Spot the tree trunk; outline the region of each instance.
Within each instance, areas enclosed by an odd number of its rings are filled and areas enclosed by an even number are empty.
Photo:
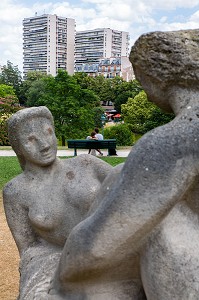
[[[61,138],[62,142],[62,146],[65,146],[66,145],[65,140],[65,136],[62,136]]]

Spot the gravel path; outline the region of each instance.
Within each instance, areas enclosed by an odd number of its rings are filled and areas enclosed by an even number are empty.
[[[18,289],[19,275],[18,268],[19,258],[18,251],[7,224],[2,201],[2,195],[0,192],[0,300],[16,300],[18,293]]]

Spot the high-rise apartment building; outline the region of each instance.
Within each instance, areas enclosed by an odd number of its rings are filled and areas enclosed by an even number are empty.
[[[52,74],[54,77],[57,73],[58,69],[65,69],[71,76],[74,72],[74,58],[75,36],[75,20],[70,18],[59,17],[56,15],[45,14],[38,17],[37,14],[33,17],[23,19],[23,70],[25,77],[28,71],[39,71],[44,72],[47,74]]]
[[[122,57],[128,57],[129,53],[129,34],[128,32],[113,30],[109,28],[98,28],[98,29],[83,31],[76,32],[75,41],[75,72],[86,72],[90,74],[96,75],[100,72],[99,65],[103,59],[111,59],[113,61],[117,60]]]

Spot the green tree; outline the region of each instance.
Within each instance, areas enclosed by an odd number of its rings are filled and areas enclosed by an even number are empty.
[[[131,128],[133,132],[137,133],[141,133],[143,134],[152,129],[158,126],[160,126],[170,121],[174,118],[173,114],[164,113],[161,109],[154,104],[149,101],[148,101],[146,93],[142,90],[140,93],[133,98],[129,98],[126,104],[122,104],[121,107],[121,112],[125,123],[127,123],[131,124]]]
[[[74,74],[73,77],[76,81],[78,85],[79,84],[80,85],[82,89],[88,89],[93,91],[96,92],[95,90],[96,82],[96,78],[90,76],[89,77],[87,73],[83,72],[78,72]]]
[[[4,98],[10,96],[14,96],[14,98],[16,98],[14,88],[11,86],[4,84],[0,84],[0,97]]]
[[[142,89],[138,81],[134,80],[133,80],[129,82],[124,81],[122,77],[116,76],[116,77],[112,79],[108,78],[104,78],[102,75],[95,77],[91,77],[89,76],[85,73],[76,73],[73,75],[79,85],[83,88],[85,88],[93,91],[99,98],[102,104],[105,105],[112,103],[114,103],[115,108],[119,114],[121,111],[121,104],[122,104],[126,103],[129,97],[134,98]]]
[[[115,95],[114,106],[117,112],[120,113],[121,113],[121,105],[126,103],[129,97],[130,98],[134,98],[139,92],[143,90],[143,89],[137,80],[133,80],[128,82],[124,81],[118,82],[118,83],[115,87]]]
[[[103,124],[102,125],[102,121],[101,118],[103,114],[104,116],[105,110],[102,108],[104,107],[98,106],[96,108],[95,106],[93,110],[94,112],[94,121],[95,127],[102,128]]]
[[[105,76],[100,75],[96,77],[91,77],[84,73],[76,73],[74,76],[79,84],[80,84],[82,88],[85,88],[93,91],[99,98],[102,103],[113,102],[115,97],[114,90],[114,86],[116,79],[108,79],[103,77]]]
[[[134,142],[134,136],[128,124],[116,124],[116,125],[104,128],[104,138],[107,139],[116,139],[117,145],[120,146],[131,146]]]
[[[47,76],[47,75],[41,72],[37,71],[29,71],[26,76],[25,80],[23,80],[20,86],[20,92],[19,90],[20,98],[20,103],[26,106],[34,106],[38,99],[40,94],[44,89],[45,88],[41,85],[44,85],[44,82],[41,80]]]
[[[7,65],[4,65],[2,69],[2,73],[0,75],[0,82],[1,84],[5,84],[13,87],[16,95],[20,101],[20,86],[22,82],[22,78],[21,73],[18,68],[18,66],[14,66],[10,61],[7,61]]]
[[[10,116],[18,110],[20,109],[19,102],[15,94],[14,89],[12,86],[9,86],[4,84],[0,84],[0,145],[9,145],[8,135],[7,128],[7,121]]]
[[[95,126],[94,118],[95,112],[95,108],[100,105],[99,98],[95,95],[93,91],[86,89],[81,88],[74,76],[70,76],[66,71],[59,70],[57,76],[54,77],[50,76],[43,77],[32,85],[32,90],[37,84],[37,89],[39,85],[42,90],[37,96],[34,104],[35,106],[44,105],[48,107],[51,111],[53,115],[55,124],[56,133],[58,137],[62,139],[62,145],[66,144],[65,143],[65,139],[74,138],[84,138],[88,133],[89,129]],[[29,93],[30,95],[31,90],[30,88]]]

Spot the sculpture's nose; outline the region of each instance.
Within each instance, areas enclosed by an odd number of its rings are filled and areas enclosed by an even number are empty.
[[[40,139],[39,142],[39,147],[40,151],[47,151],[50,147],[50,145],[48,141],[44,138],[42,139]]]

